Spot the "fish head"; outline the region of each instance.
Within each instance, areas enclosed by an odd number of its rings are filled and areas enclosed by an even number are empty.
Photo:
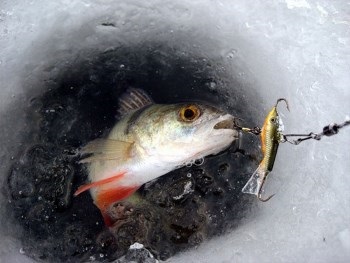
[[[269,113],[266,118],[265,125],[271,127],[271,129],[275,130],[278,132],[283,132],[284,128],[283,122],[281,117],[279,115],[276,107],[273,107]]]
[[[149,125],[153,125],[152,130],[157,132],[151,132],[143,131],[151,136],[144,142],[146,148],[155,150],[151,153],[157,155],[159,159],[165,162],[172,162],[182,164],[193,160],[202,158],[208,155],[216,154],[229,147],[238,137],[238,132],[234,127],[234,117],[212,106],[199,103],[181,103],[183,104],[159,105],[157,110],[153,109],[153,114],[149,115]]]
[[[283,130],[283,124],[282,120],[279,115],[276,107],[273,107],[267,115],[265,119],[263,127],[262,126],[261,138],[265,143],[266,145],[266,141],[279,141],[280,137],[280,134]]]
[[[265,123],[264,126],[266,125],[272,129],[276,129],[276,131],[279,127],[279,116],[276,107],[273,107],[266,117]]]

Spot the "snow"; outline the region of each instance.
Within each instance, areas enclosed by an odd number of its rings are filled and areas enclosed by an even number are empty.
[[[135,243],[129,247],[131,248],[129,249],[141,249],[145,247],[141,244],[137,242]]]
[[[45,1],[13,0],[0,3],[0,112],[4,112],[9,106],[21,100],[24,89],[41,92],[36,84],[59,73],[59,69],[72,62],[80,50],[87,50],[84,54],[93,56],[95,52],[105,50],[117,43],[121,44],[140,43],[156,39],[207,58],[221,61],[226,66],[221,70],[231,73],[243,86],[252,88],[259,96],[261,105],[267,110],[281,97],[288,98],[290,111],[280,108],[286,132],[320,132],[323,126],[332,122],[342,122],[350,113],[350,4],[342,0],[232,1],[228,0],[214,1],[166,1],[154,0],[150,1],[74,0]],[[274,169],[268,180],[266,192],[277,194],[271,201],[258,205],[238,228],[168,260],[172,262],[344,262],[350,261],[350,175],[349,129],[343,128],[336,137],[324,138],[320,142],[310,141],[296,146],[281,144]],[[0,240],[0,262],[30,262],[21,247],[11,235],[9,224],[1,212],[1,233],[6,236]],[[0,185],[4,182],[9,157],[6,153],[11,146],[6,135],[17,131],[2,127],[1,172]],[[100,26],[105,22],[113,23],[113,27]],[[264,113],[259,113],[259,118],[263,121]],[[246,89],[247,97],[252,93]]]
[[[287,6],[287,8],[291,9],[296,8],[311,8],[309,4],[306,0],[286,0]]]

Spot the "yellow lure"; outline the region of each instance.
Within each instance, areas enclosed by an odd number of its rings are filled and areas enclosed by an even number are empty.
[[[265,199],[262,198],[262,188],[267,177],[270,171],[272,171],[277,153],[278,147],[282,139],[281,128],[282,124],[277,111],[277,106],[280,101],[284,101],[287,106],[288,111],[289,107],[287,100],[283,98],[277,100],[276,104],[270,111],[266,117],[262,128],[260,136],[261,142],[261,146],[263,157],[258,167],[253,174],[242,190],[243,193],[253,194],[256,195],[259,200],[265,202],[272,198],[274,195],[269,196]]]

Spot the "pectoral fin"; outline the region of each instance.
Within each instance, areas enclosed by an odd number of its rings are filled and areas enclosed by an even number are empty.
[[[81,149],[80,152],[82,154],[92,154],[92,155],[83,159],[78,162],[80,163],[87,163],[100,160],[113,160],[124,161],[131,157],[131,149],[134,143],[122,141],[109,139],[97,139],[90,142]]]

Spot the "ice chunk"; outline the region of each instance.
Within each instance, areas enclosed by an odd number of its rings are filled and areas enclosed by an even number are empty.
[[[141,263],[139,262],[146,263],[158,263],[159,261],[155,259],[153,255],[146,249],[144,247],[142,244],[135,242],[137,243],[132,244],[126,255],[119,259],[113,262],[116,263]]]

